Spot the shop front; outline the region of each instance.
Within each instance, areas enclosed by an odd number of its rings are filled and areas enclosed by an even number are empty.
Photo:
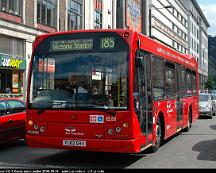
[[[15,96],[23,96],[23,81],[25,73],[26,65],[26,60],[24,57],[11,55],[4,54],[0,53],[0,93],[1,97],[8,96],[6,95]]]

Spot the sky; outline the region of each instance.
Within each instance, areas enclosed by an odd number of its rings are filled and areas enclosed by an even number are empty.
[[[197,2],[198,2],[200,6],[203,11],[203,12],[211,26],[208,30],[208,35],[216,36],[216,0],[197,0]]]

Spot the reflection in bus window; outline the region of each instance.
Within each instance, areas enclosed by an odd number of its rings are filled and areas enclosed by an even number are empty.
[[[47,57],[37,56],[35,57],[34,66],[35,66],[33,74],[34,79],[33,88],[33,99],[43,96],[49,96],[53,100],[68,101],[68,104],[75,103],[80,107],[91,108],[96,106],[100,106],[108,108],[117,109],[128,109],[128,78],[127,80],[128,74],[128,58],[126,52],[109,52],[107,53],[91,53],[69,54],[52,54]]]

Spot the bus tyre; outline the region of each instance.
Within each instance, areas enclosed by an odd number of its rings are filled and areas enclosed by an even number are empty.
[[[161,145],[162,141],[162,131],[161,122],[160,118],[158,118],[156,128],[156,141],[154,145],[154,146],[151,147],[151,152],[153,152],[153,153],[157,151]]]
[[[191,108],[188,115],[188,119],[187,126],[185,129],[185,132],[189,132],[190,129],[192,125],[191,126],[192,114]]]

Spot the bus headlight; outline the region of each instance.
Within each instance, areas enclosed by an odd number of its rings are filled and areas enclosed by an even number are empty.
[[[123,127],[125,128],[129,128],[127,127],[129,126],[127,122],[125,122],[124,124],[123,122]]]
[[[38,124],[34,124],[34,128],[36,131],[39,127]]]
[[[121,131],[121,127],[116,127],[116,129],[115,129],[117,133],[120,133]]]
[[[31,126],[35,123],[31,120],[29,120],[28,124]]]
[[[40,127],[40,132],[43,133],[45,132],[45,127],[41,126],[43,127]]]

